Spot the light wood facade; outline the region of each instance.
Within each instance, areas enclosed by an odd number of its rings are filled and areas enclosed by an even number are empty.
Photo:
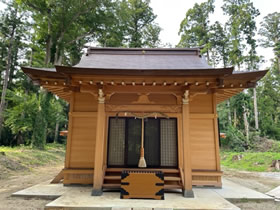
[[[217,70],[203,67],[196,70],[186,68],[172,71],[172,66],[167,69],[151,69],[142,70],[139,66],[129,73],[130,68],[124,72],[114,69],[108,68],[106,72],[98,66],[94,70],[92,66],[85,67],[56,67],[56,71],[50,71],[31,68],[23,68],[24,72],[41,85],[50,91],[69,102],[70,106],[65,167],[63,171],[63,184],[93,184],[93,195],[102,195],[102,188],[118,188],[120,184],[120,172],[125,168],[108,167],[108,154],[109,122],[111,118],[116,116],[126,118],[146,115],[155,118],[163,116],[176,119],[177,163],[176,167],[134,168],[134,170],[162,170],[165,174],[165,189],[171,189],[178,188],[183,190],[184,197],[193,197],[192,185],[222,187],[221,179],[222,173],[220,166],[219,147],[219,136],[216,105],[246,88],[252,87],[261,77],[265,75],[266,71],[237,74],[233,74],[231,68]],[[172,54],[171,58],[184,52],[186,57],[193,52],[197,59],[201,59],[198,49],[163,49],[159,50],[151,49],[144,49],[149,53],[155,53],[151,56],[159,56]],[[124,56],[134,54],[143,56],[143,49],[136,49],[132,50],[104,48],[98,49],[88,49],[101,54],[109,55],[120,54]]]

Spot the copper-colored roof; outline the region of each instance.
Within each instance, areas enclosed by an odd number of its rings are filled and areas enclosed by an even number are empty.
[[[199,54],[199,49],[195,48],[194,49],[174,48],[146,49],[144,48],[88,48],[87,54],[83,56],[79,64],[74,67],[96,69],[106,69],[141,70],[185,70],[192,69],[190,70],[203,69],[213,69],[207,62],[204,57]]]

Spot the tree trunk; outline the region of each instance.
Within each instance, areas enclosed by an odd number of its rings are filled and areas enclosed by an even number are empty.
[[[63,40],[65,32],[63,31],[62,31],[58,39],[56,46],[55,59],[54,64],[57,65],[61,65],[62,61],[63,47],[61,47],[62,45]]]
[[[247,143],[249,143],[249,125],[247,116],[248,112],[248,111],[244,105],[243,104],[243,108],[244,112],[243,111],[244,125],[245,131]]]
[[[278,66],[277,64],[278,68],[278,72],[280,73],[280,55],[279,57],[278,55],[277,60]]]
[[[51,59],[51,50],[52,44],[51,29],[51,10],[49,10],[48,13],[48,33],[46,43],[46,49],[45,64],[47,67],[50,63]]]
[[[237,117],[236,108],[234,108],[234,127],[238,126],[237,125]]]
[[[18,55],[17,57],[18,51],[18,49],[12,49],[13,52],[12,51],[11,58],[10,72],[9,75],[8,84],[7,88],[9,89],[11,87],[12,81],[14,74],[15,69],[14,66],[11,65],[14,64],[18,59]],[[15,39],[13,45],[13,47],[11,48],[15,48],[14,46],[16,46],[16,44]],[[13,51],[14,50],[16,51]]]
[[[232,122],[230,107],[230,101],[228,98],[227,102],[228,110],[228,120],[230,126]]]
[[[51,54],[50,56],[51,53],[51,48],[52,42],[50,36],[47,40],[46,47],[46,53],[45,60],[45,64],[47,67],[50,63]]]
[[[7,64],[5,72],[5,76],[4,78],[2,92],[0,106],[0,138],[1,140],[2,127],[4,126],[2,126],[4,119],[4,118],[3,114],[6,107],[5,106],[5,102],[7,90],[9,77],[10,76],[10,72],[12,57],[12,51],[14,39],[15,27],[16,27],[14,24],[13,26],[10,39],[8,53],[7,60]]]
[[[29,60],[29,66],[31,67],[32,66],[33,58],[33,49],[31,49],[31,52]]]
[[[254,109],[255,123],[255,127],[257,131],[259,128],[258,114],[257,99],[257,95],[256,88],[253,89],[254,99]]]
[[[23,137],[21,132],[18,133],[20,134],[16,135],[17,145],[25,144],[24,143]]]
[[[210,57],[208,49],[206,52],[207,57],[207,61],[209,64],[210,60]]]
[[[57,143],[58,136],[59,128],[59,122],[57,119],[56,123],[55,132],[54,143]]]

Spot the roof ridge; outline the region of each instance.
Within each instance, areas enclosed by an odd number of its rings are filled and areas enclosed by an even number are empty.
[[[175,55],[195,55],[200,56],[200,50],[197,48],[104,48],[92,47],[88,47],[86,55],[93,54],[121,55],[121,54],[126,55]]]
[[[116,47],[100,47],[84,46],[89,50],[102,50],[107,51],[105,50],[116,51],[148,51],[200,51],[200,49],[199,47],[191,48],[160,48],[162,47],[156,48],[134,48]]]

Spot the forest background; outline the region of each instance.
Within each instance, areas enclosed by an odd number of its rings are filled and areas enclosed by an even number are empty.
[[[25,145],[41,149],[45,148],[47,142],[65,143],[65,138],[58,135],[60,130],[67,130],[68,114],[68,104],[35,84],[21,71],[20,66],[28,66],[44,68],[52,68],[56,65],[74,65],[78,63],[83,53],[84,46],[89,44],[102,47],[201,47],[201,51],[211,66],[234,67],[235,71],[257,71],[266,58],[257,54],[257,46],[272,49],[274,57],[267,75],[260,81],[256,87],[245,91],[220,104],[218,108],[220,131],[226,133],[226,138],[221,140],[223,148],[233,151],[244,151],[261,150],[266,146],[270,152],[280,152],[280,12],[273,11],[263,18],[259,29],[256,25],[256,18],[261,14],[251,0],[223,0],[222,10],[227,21],[223,23],[218,22],[210,23],[210,16],[215,14],[215,0],[209,0],[195,5],[187,11],[179,29],[180,41],[176,46],[164,43],[159,38],[161,27],[155,22],[156,16],[148,0],[1,0],[6,8],[0,11],[0,56],[1,86],[0,121],[0,145],[8,146]]]

